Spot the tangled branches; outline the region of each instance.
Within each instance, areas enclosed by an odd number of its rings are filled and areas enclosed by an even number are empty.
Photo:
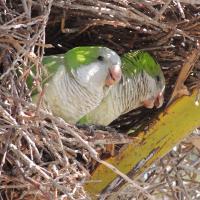
[[[122,0],[118,1],[114,0],[106,1],[100,0],[94,1],[90,0],[80,1],[76,0],[66,1],[58,0],[54,1],[50,0],[33,1],[20,0],[12,1],[0,1],[0,106],[0,199],[90,199],[82,187],[90,175],[88,170],[92,171],[99,162],[109,167],[150,198],[152,197],[142,188],[138,186],[126,176],[100,159],[98,153],[102,155],[105,151],[104,144],[122,144],[131,142],[129,137],[97,130],[94,134],[87,130],[81,130],[52,115],[49,111],[41,110],[39,105],[32,105],[30,96],[31,91],[26,84],[26,79],[34,67],[37,72],[33,78],[35,85],[32,89],[36,88],[42,93],[41,80],[41,61],[46,47],[47,54],[62,52],[74,46],[101,44],[112,48],[121,54],[132,49],[141,49],[149,51],[157,57],[163,68],[167,82],[166,100],[170,98],[173,86],[183,61],[191,50],[198,48],[200,32],[198,0],[165,0],[156,1],[138,0],[128,1]],[[113,126],[119,130],[126,131],[131,129],[146,128],[142,125],[154,115],[148,111],[142,109],[136,112],[132,112],[116,121]],[[199,83],[199,60],[186,81],[188,89],[197,87]],[[162,168],[162,175],[167,173],[161,166],[165,163],[170,164],[167,156],[162,162],[157,164],[157,172]],[[153,174],[147,181],[158,181]],[[181,170],[189,171],[187,166],[180,165]],[[156,191],[157,184],[147,189]],[[185,188],[181,186],[185,193],[189,196]],[[176,177],[181,185],[180,177]],[[163,180],[168,180],[166,175]],[[178,170],[173,166],[174,171]],[[170,190],[174,191],[171,185]]]

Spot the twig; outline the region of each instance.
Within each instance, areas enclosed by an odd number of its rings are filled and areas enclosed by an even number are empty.
[[[171,2],[173,0],[167,0],[167,1],[163,6],[155,17],[155,20],[158,21],[165,11]]]
[[[104,165],[120,176],[135,188],[137,189],[145,196],[149,199],[151,200],[155,200],[156,199],[145,190],[145,189],[138,185],[138,183],[137,183],[131,179],[126,175],[120,171],[115,167],[107,162],[104,161],[97,158],[95,159],[100,163]]]
[[[185,15],[182,7],[179,0],[176,0],[178,8],[181,14],[181,16],[184,20],[185,19]]]
[[[37,165],[32,161],[25,155],[19,150],[18,149],[14,144],[10,144],[9,147],[15,154],[15,155],[20,157],[23,161],[24,162],[27,164],[30,170],[36,171],[44,178],[53,183],[53,185],[61,191],[68,195],[68,198],[74,200],[74,198],[70,195],[69,191],[66,190],[66,187],[64,187],[60,185],[56,182],[49,176],[44,172],[42,168]]]
[[[194,49],[188,57],[186,62],[184,63],[183,67],[182,67],[176,82],[175,87],[172,94],[170,99],[167,105],[168,105],[175,99],[181,95],[182,96],[183,94],[183,93],[181,94],[180,91],[180,90],[184,88],[183,87],[185,81],[189,75],[189,74],[192,70],[195,65],[196,61],[198,60],[200,56],[200,52],[199,49]]]
[[[40,115],[48,115],[49,118],[56,122],[56,124],[57,124],[61,125],[59,126],[65,128],[68,132],[70,134],[77,139],[80,143],[81,144],[88,150],[93,158],[94,159],[100,163],[103,164],[122,177],[129,183],[134,187],[140,190],[146,196],[150,199],[153,200],[154,198],[144,189],[137,184],[126,175],[119,171],[117,168],[110,164],[100,159],[99,160],[98,154],[88,143],[87,141],[83,140],[81,136],[76,132],[69,128],[66,123],[62,120],[59,120],[55,117],[40,110]],[[35,107],[35,105],[31,105],[34,107]]]
[[[19,131],[34,149],[37,160],[39,161],[42,159],[40,159],[41,157],[39,152],[35,144],[27,134],[28,133],[26,133],[20,128],[18,129]],[[2,108],[2,106],[0,106],[0,112],[4,113],[5,116],[16,126],[17,126],[17,123],[15,119],[11,116],[10,115],[7,111]]]

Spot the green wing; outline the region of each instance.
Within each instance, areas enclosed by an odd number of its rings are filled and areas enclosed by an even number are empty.
[[[61,65],[64,65],[64,54],[57,54],[59,55],[45,56],[43,59],[42,64],[43,62],[42,75],[42,85],[43,85],[47,82],[48,82],[51,77],[55,74]],[[32,88],[34,79],[34,76],[36,76],[36,69],[34,65],[31,69],[31,73],[27,78],[26,83],[27,81],[27,86],[30,88]],[[37,92],[35,88],[34,91],[33,90],[32,95],[36,94]]]

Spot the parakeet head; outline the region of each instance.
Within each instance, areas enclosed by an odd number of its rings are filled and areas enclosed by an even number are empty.
[[[110,49],[105,47],[93,46],[88,46],[83,47],[79,47],[72,49],[66,53],[64,57],[64,61],[68,71],[70,70],[74,76],[75,78],[81,85],[89,87],[97,88],[106,86],[110,86],[118,82],[121,78],[121,60],[117,53]]]
[[[141,80],[142,84],[138,83],[143,86],[140,90],[142,91],[140,92],[145,94],[140,96],[142,97],[140,100],[142,105],[148,108],[151,108],[155,106],[158,108],[162,106],[164,100],[163,95],[165,87],[165,79],[162,70],[161,70],[160,66],[149,53],[140,51],[135,51],[137,52],[130,52],[126,54],[122,57],[122,70],[123,74],[131,78],[132,77],[139,75],[141,76]]]

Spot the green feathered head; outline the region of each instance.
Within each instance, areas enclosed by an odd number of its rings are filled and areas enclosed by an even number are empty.
[[[64,54],[61,54],[49,56],[45,56],[43,60],[43,64],[48,68],[48,72],[53,73],[57,72],[56,71],[59,67],[57,66],[63,65],[65,66],[67,71],[69,72],[69,71],[78,69],[79,67],[83,65],[87,65],[97,60],[100,54],[100,49],[101,51],[102,47],[94,46],[85,46],[81,47],[77,47],[72,49],[68,51]]]
[[[64,66],[67,71],[67,72],[71,72],[73,70],[77,70],[80,66],[89,64],[93,62],[98,59],[99,56],[103,47],[93,46],[86,46],[82,47],[77,47],[72,49],[68,51],[64,54],[60,54],[48,56],[44,56],[43,60],[42,62],[44,66],[42,75],[42,85],[49,81],[52,76],[56,73],[60,66]],[[33,84],[33,77],[29,76],[27,82],[30,89]],[[36,73],[35,67],[33,67],[32,72],[34,76]]]
[[[77,47],[72,49],[68,51],[64,54],[61,54],[49,56],[45,56],[43,60],[43,63],[47,69],[49,73],[55,73],[59,67],[59,66],[63,65],[65,66],[67,71],[69,72],[69,71],[78,69],[81,65],[86,65],[95,61],[98,57],[100,49],[101,48],[93,46],[95,47],[89,46],[91,47]]]
[[[87,65],[97,60],[101,53],[100,50],[101,52],[102,47],[96,46],[84,46],[82,47],[77,47],[70,50],[64,55],[64,58],[65,66],[67,66],[67,69],[70,70],[74,70],[78,69],[81,65]]]
[[[122,68],[123,74],[127,75],[125,76],[131,76],[129,77],[136,75],[141,72],[144,71],[150,75],[150,76],[154,77],[162,73],[160,66],[149,53],[141,51],[137,51],[133,52],[130,52],[123,55],[122,60]]]
[[[140,74],[142,74],[142,77],[146,77],[146,80],[149,84],[145,86],[148,96],[147,100],[151,99],[150,100],[150,101],[146,103],[147,104],[149,104],[147,107],[153,106],[155,104],[157,106],[155,107],[160,107],[163,103],[163,94],[165,87],[165,78],[160,66],[149,53],[141,51],[138,51],[134,52],[130,52],[123,55],[122,60],[122,73],[126,76],[131,79]],[[152,104],[148,103],[150,102],[155,103],[153,104]]]
[[[80,85],[89,88],[99,88],[103,89],[106,86],[110,87],[118,82],[121,78],[121,59],[118,54],[114,51],[106,47],[96,46],[84,46],[80,47],[77,47],[70,50],[65,53],[66,54],[55,55],[44,57],[43,61],[44,67],[48,73],[48,77],[47,81],[56,74],[58,69],[65,69],[66,74],[70,75],[71,79],[73,77]]]

